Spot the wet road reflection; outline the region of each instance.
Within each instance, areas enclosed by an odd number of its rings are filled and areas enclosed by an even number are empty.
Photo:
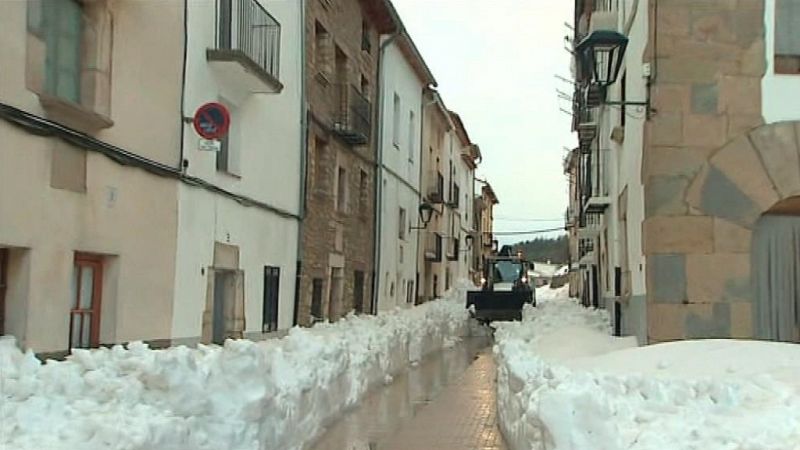
[[[410,367],[406,373],[396,375],[390,385],[376,387],[364,397],[357,407],[345,413],[322,434],[321,438],[309,448],[315,450],[377,450],[381,448],[380,443],[385,442],[412,419],[420,409],[435,399],[440,392],[449,384],[455,383],[482,351],[491,343],[488,337],[468,337],[451,349],[443,350],[428,356],[415,367]]]

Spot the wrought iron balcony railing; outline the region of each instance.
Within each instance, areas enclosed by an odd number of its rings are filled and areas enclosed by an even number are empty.
[[[369,142],[371,131],[371,105],[367,97],[360,92],[352,85],[345,83],[337,84],[338,94],[338,108],[337,115],[334,120],[334,131],[347,142],[353,145],[363,145]]]
[[[234,61],[244,66],[247,71],[254,72],[266,84],[280,87],[279,74],[281,24],[256,0],[217,0],[217,21],[216,48],[208,50],[208,59],[214,61]]]

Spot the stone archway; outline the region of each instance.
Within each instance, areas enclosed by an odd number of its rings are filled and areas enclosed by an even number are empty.
[[[651,342],[688,338],[728,337],[749,338],[754,337],[753,318],[754,293],[751,260],[753,231],[762,215],[784,200],[800,195],[800,122],[781,122],[762,125],[736,137],[704,158],[700,167],[689,176],[678,197],[671,197],[678,206],[675,210],[648,215],[643,228],[644,247],[647,258],[648,336]]]
[[[776,207],[794,207],[796,202],[792,199],[800,194],[800,122],[782,122],[760,126],[735,139],[711,154],[701,170],[690,183],[685,198],[692,216],[708,218],[711,222],[710,234],[714,245],[702,255],[687,255],[687,303],[704,304],[711,317],[700,314],[693,321],[691,315],[687,315],[686,334],[695,337],[729,336],[734,337],[754,337],[753,320],[755,296],[752,261],[752,235],[761,216]]]

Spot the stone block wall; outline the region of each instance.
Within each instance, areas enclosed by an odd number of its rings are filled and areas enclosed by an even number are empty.
[[[323,279],[322,312],[328,317],[330,293],[330,268],[341,266],[343,273],[343,292],[341,304],[335,307],[337,318],[355,308],[355,271],[364,273],[363,309],[369,311],[371,301],[374,264],[375,191],[375,127],[366,145],[350,145],[334,133],[333,125],[339,118],[342,106],[339,90],[341,85],[352,86],[370,100],[373,126],[377,117],[377,70],[380,32],[386,32],[389,25],[382,0],[314,0],[306,3],[306,80],[309,114],[306,213],[303,225],[300,297],[298,312],[298,323],[309,325],[313,290],[313,279]],[[347,171],[348,209],[344,212],[336,210],[337,170],[340,166]],[[361,45],[365,22],[367,26],[367,50]],[[318,29],[327,31],[327,39],[318,39]],[[316,147],[316,142],[325,142],[324,150]],[[366,174],[365,185],[361,181],[361,171]],[[337,61],[337,52],[345,57]]]
[[[761,126],[761,81],[766,65],[764,45],[764,0],[721,0],[709,1],[673,0],[649,4],[650,36],[645,58],[653,67],[651,98],[654,114],[646,124],[642,174],[645,187],[645,221],[643,225],[643,246],[647,261],[647,291],[648,341],[656,342],[687,338],[752,337],[752,295],[750,267],[750,243],[753,226],[760,215],[789,193],[800,191],[800,163],[797,158],[795,137],[786,130]]]

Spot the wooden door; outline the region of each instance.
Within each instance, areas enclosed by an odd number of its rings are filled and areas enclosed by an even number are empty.
[[[72,302],[70,314],[70,329],[69,342],[70,348],[90,348],[99,346],[100,317],[102,298],[102,256],[83,253],[75,253],[72,287]]]

